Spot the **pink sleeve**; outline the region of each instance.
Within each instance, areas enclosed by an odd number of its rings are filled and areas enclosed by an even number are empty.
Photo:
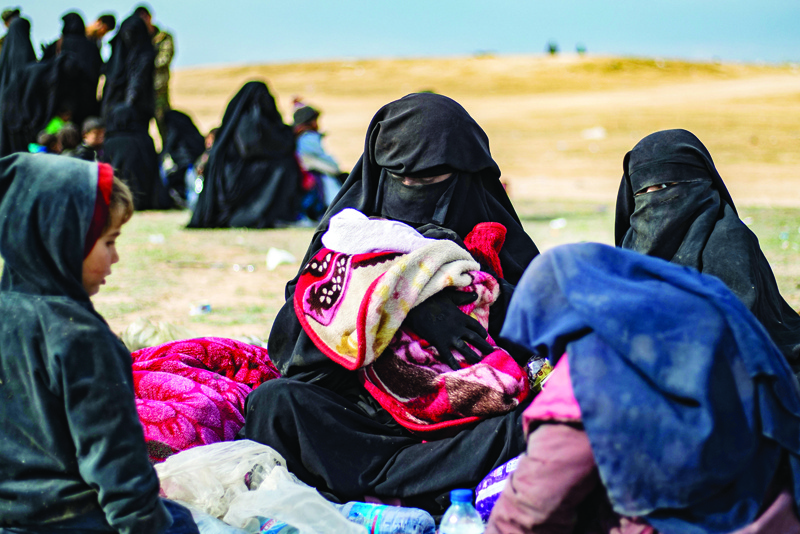
[[[544,384],[542,391],[538,394],[523,414],[523,427],[527,435],[531,421],[575,422],[582,420],[580,407],[574,396],[570,375],[568,357],[566,352],[559,360]]]

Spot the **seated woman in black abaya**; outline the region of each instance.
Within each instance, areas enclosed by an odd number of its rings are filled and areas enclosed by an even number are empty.
[[[285,377],[262,385],[247,398],[246,425],[240,436],[267,444],[282,453],[290,470],[305,482],[341,501],[373,497],[442,513],[448,490],[475,486],[489,471],[525,451],[520,416],[531,397],[523,369],[529,353],[498,347],[496,340],[514,284],[538,250],[523,228],[499,180],[500,171],[490,154],[487,135],[459,104],[445,96],[414,93],[381,108],[367,130],[364,153],[316,231],[298,277],[287,284],[287,302],[276,319],[269,340],[269,354]]]
[[[800,317],[782,297],[770,266],[759,245],[757,237],[739,218],[735,205],[706,148],[690,131],[677,129],[656,132],[642,139],[625,157],[623,165],[624,170],[617,201],[615,231],[616,245],[698,270],[720,278],[760,321],[796,372],[800,369]]]
[[[284,124],[273,97],[265,83],[253,81],[246,83],[228,105],[209,157],[201,191],[189,225],[190,228],[224,228],[233,227],[266,228],[289,225],[298,219],[298,195],[301,182],[300,169],[295,156],[295,140],[291,127]]]

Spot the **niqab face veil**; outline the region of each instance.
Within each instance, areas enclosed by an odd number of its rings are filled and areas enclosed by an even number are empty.
[[[494,221],[503,224],[507,230],[506,243],[500,255],[505,279],[514,284],[538,250],[524,229],[500,181],[500,170],[490,153],[488,136],[461,105],[446,96],[429,93],[409,94],[384,106],[376,114],[368,127],[363,154],[318,227],[306,256],[306,261],[322,247],[321,236],[327,230],[329,218],[346,208],[354,208],[369,216],[382,216],[405,221],[417,227],[429,221],[454,231],[463,238],[480,222]],[[453,176],[443,182],[421,186],[403,186],[389,177],[429,177],[453,172]]]
[[[654,133],[641,140],[624,158],[624,172],[617,199],[615,233],[616,245],[685,266],[689,266],[718,277],[737,295],[762,323],[793,365],[800,363],[800,317],[782,297],[771,269],[759,246],[757,238],[740,220],[732,199],[715,167],[709,152],[696,136],[685,130],[667,130]]]

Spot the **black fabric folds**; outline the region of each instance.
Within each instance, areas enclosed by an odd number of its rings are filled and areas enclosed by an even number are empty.
[[[70,82],[65,88],[64,100],[72,113],[72,122],[80,126],[88,116],[100,116],[100,103],[97,98],[97,90],[99,78],[103,64],[99,48],[85,36],[85,25],[83,19],[76,13],[68,13],[62,17],[63,22],[62,37],[43,49],[42,61],[50,60],[62,54],[71,56],[70,68],[71,72],[67,73]]]
[[[274,99],[265,83],[254,81],[246,83],[228,105],[208,161],[203,187],[190,223],[189,228],[212,228],[233,227],[270,228],[282,222],[293,222],[296,218],[296,200],[300,185],[300,171],[295,155],[295,140],[291,127],[283,123]]]
[[[168,110],[163,118],[165,137],[160,157],[163,168],[166,174],[168,187],[175,190],[184,199],[186,195],[185,173],[189,169],[205,150],[205,142],[204,138],[190,117],[184,113],[176,110]]]
[[[20,114],[7,95],[11,87],[17,84],[17,80],[28,65],[36,64],[36,56],[30,40],[30,21],[18,16],[10,25],[6,34],[0,54],[0,114],[2,114],[2,126],[0,130],[0,155],[6,155],[18,150],[20,142],[12,135],[11,131],[16,124],[21,121]],[[26,145],[23,150],[27,149]]]
[[[162,532],[171,521],[158,496],[159,482],[148,455],[134,400],[131,355],[93,307],[82,281],[84,244],[93,216],[97,192],[98,164],[45,154],[16,154],[0,159],[0,253],[4,261],[0,290],[0,421],[0,527],[37,525],[41,532],[47,531],[46,524],[101,511],[117,532]]]
[[[29,38],[19,36],[16,41],[21,42],[21,52],[17,54],[19,66],[3,91],[3,128],[1,154],[6,155],[15,152],[27,151],[29,143],[35,142],[38,134],[56,114],[63,110],[71,110],[72,120],[80,123],[87,113],[97,112],[96,92],[100,59],[99,52],[91,46],[83,33],[83,21],[77,14],[71,13],[64,16],[65,33],[52,49],[54,53],[37,63],[32,55]]]
[[[744,303],[762,323],[794,368],[800,367],[800,317],[782,297],[769,264],[760,248],[757,238],[740,219],[729,193],[715,167],[709,152],[696,136],[685,130],[668,130],[654,133],[644,138],[624,158],[624,172],[617,200],[615,230],[616,245],[697,269],[720,278]],[[652,186],[661,186],[658,190],[637,195]]]
[[[164,209],[172,205],[165,186],[160,177],[158,159],[153,141],[148,132],[150,119],[154,116],[155,102],[153,79],[155,53],[144,21],[138,15],[132,15],[121,24],[119,31],[111,42],[112,54],[109,60],[103,94],[102,113],[106,127],[104,158],[115,168],[130,187],[133,193],[137,210]]]
[[[134,125],[146,128],[154,114],[155,106],[155,95],[153,87],[153,77],[155,53],[146,25],[138,15],[132,15],[122,23],[118,32],[111,41],[112,53],[107,66],[106,79],[103,92],[103,115],[106,121],[106,132],[131,129]]]
[[[170,110],[165,113],[164,120],[166,127],[166,138],[163,144],[162,153],[170,155],[176,165],[181,166],[185,168],[193,164],[205,149],[205,139],[189,116],[179,110]]]

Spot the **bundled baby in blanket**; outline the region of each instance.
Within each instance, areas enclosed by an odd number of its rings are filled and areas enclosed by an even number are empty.
[[[512,410],[529,395],[529,385],[525,370],[487,334],[490,307],[500,293],[497,279],[483,270],[475,257],[500,270],[498,255],[506,230],[498,223],[479,223],[461,244],[451,240],[427,238],[406,224],[397,221],[370,218],[355,210],[347,208],[332,218],[322,241],[325,247],[309,261],[300,276],[294,298],[295,310],[303,327],[320,350],[347,369],[359,369],[364,386],[399,423],[414,431],[430,431],[459,426]],[[455,344],[457,350],[448,350],[447,330],[457,322],[474,331],[474,336]],[[421,320],[408,312],[424,301],[435,312],[424,315]],[[437,299],[449,299],[457,304],[459,312],[451,313],[452,306],[436,306]]]

